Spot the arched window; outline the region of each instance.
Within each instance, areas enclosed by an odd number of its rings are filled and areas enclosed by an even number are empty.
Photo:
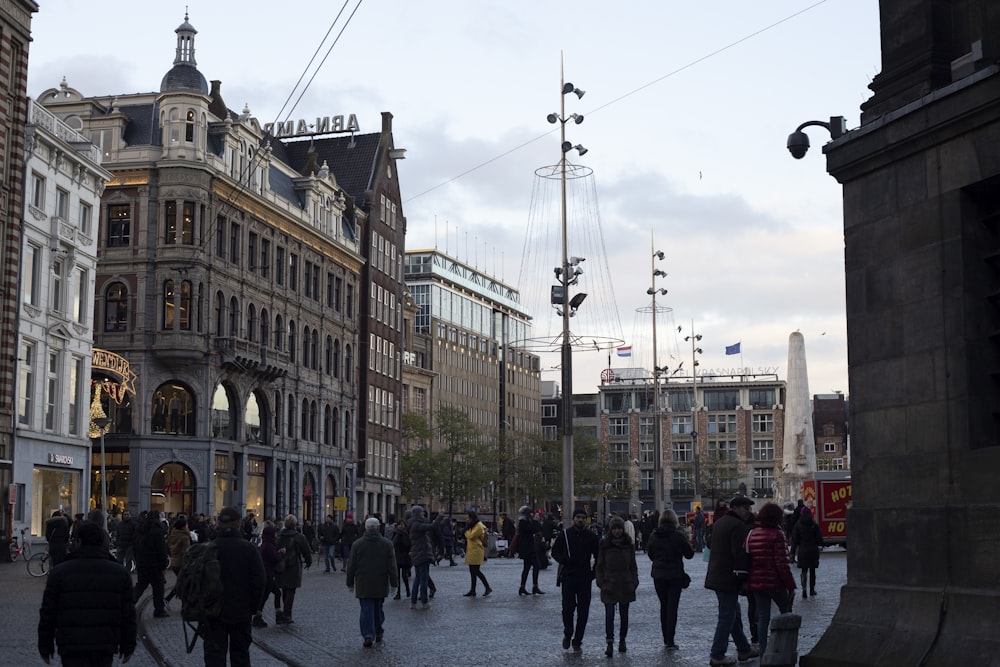
[[[296,326],[294,320],[289,320],[288,333],[288,350],[289,362],[294,363],[296,360]]]
[[[274,335],[274,348],[280,352],[284,350],[284,326],[282,316],[279,314],[275,316]]]
[[[348,409],[344,411],[343,428],[343,438],[341,444],[342,447],[346,449],[351,449],[352,445],[351,430],[351,413]]]
[[[218,291],[216,295],[215,304],[215,334],[217,337],[221,337],[225,336],[225,299],[222,292]]]
[[[287,402],[287,416],[286,433],[288,437],[293,438],[295,437],[296,413],[296,408],[293,394],[289,394]]]
[[[195,139],[195,126],[196,116],[194,110],[188,110],[186,115],[185,130],[185,141],[189,143],[193,143]]]
[[[301,438],[304,440],[309,440],[309,401],[303,398],[301,408],[301,415],[300,419],[301,427]]]
[[[263,347],[270,343],[270,324],[268,310],[262,307],[260,317],[260,342]]]
[[[310,432],[309,437],[310,441],[317,442],[318,440],[318,406],[316,401],[311,401],[309,409],[309,430]]]
[[[237,299],[235,296],[230,299],[229,326],[229,335],[234,338],[239,337],[240,313],[240,307]]]
[[[256,309],[253,304],[249,304],[247,314],[248,319],[247,322],[247,339],[252,342],[256,340],[258,325]]]
[[[180,139],[179,116],[178,112],[176,108],[171,108],[169,112],[169,134],[170,144],[176,144]]]
[[[329,404],[325,406],[324,411],[323,434],[324,442],[328,447],[333,445],[334,432],[333,427],[333,409]]]
[[[340,341],[335,339],[334,343],[333,352],[332,371],[333,377],[338,378],[340,377]]]
[[[230,393],[226,387],[221,383],[216,386],[213,394],[211,412],[211,425],[213,437],[233,440],[236,439],[237,414],[234,410],[235,401],[231,399]]]
[[[282,394],[277,391],[274,394],[274,409],[273,413],[274,417],[274,435],[280,437],[282,433],[281,428],[281,420],[283,416],[282,407]]]
[[[333,341],[332,336],[327,336],[325,341],[324,354],[324,370],[327,375],[332,375],[333,346]]]
[[[127,289],[123,283],[115,282],[108,286],[105,295],[105,331],[126,331],[128,324],[128,294]]]
[[[303,327],[302,338],[303,347],[302,356],[302,360],[303,368],[309,368],[310,366],[310,330],[308,326]]]
[[[179,324],[179,329],[189,331],[191,328],[191,320],[190,316],[191,310],[191,299],[192,285],[190,281],[185,280],[180,282],[180,295],[178,312]]]
[[[187,387],[176,381],[170,381],[161,385],[154,391],[152,402],[151,419],[152,433],[157,434],[182,435],[195,435],[195,404],[194,395]]]
[[[196,305],[196,326],[199,333],[203,331],[203,322],[202,318],[204,302],[204,284],[199,283],[198,293]]]
[[[310,344],[310,368],[313,370],[318,370],[318,331],[314,329],[311,333]]]
[[[334,408],[333,410],[331,426],[331,437],[332,439],[330,444],[333,446],[337,446],[340,441],[339,420],[340,413],[338,408]]]
[[[267,426],[266,404],[264,395],[254,391],[249,395],[244,413],[244,428],[245,440],[248,442],[263,443],[267,443]]]
[[[344,353],[344,371],[343,373],[345,381],[350,382],[352,381],[353,364],[353,358],[351,346],[349,344],[345,344]]]
[[[163,330],[171,330],[174,328],[175,308],[175,297],[174,283],[171,279],[164,282],[163,301]]]

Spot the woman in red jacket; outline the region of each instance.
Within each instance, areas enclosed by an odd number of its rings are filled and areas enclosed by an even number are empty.
[[[772,601],[777,605],[781,613],[791,612],[796,585],[790,569],[787,553],[785,537],[780,527],[783,517],[783,513],[780,507],[774,503],[768,502],[759,510],[757,517],[757,524],[748,535],[746,545],[752,561],[748,583],[749,589],[756,599],[758,632],[761,655],[766,651]]]

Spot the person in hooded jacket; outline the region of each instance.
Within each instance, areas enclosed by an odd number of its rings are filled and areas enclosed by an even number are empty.
[[[636,598],[636,589],[639,583],[634,543],[625,530],[625,522],[621,517],[616,516],[610,521],[608,534],[600,541],[595,570],[596,582],[599,589],[601,601],[605,606],[606,649],[605,653],[609,658],[613,653],[615,607],[618,608],[620,619],[619,641],[618,650],[623,653],[627,651],[626,640],[629,624],[629,606]]]
[[[678,650],[675,637],[680,597],[685,584],[690,584],[690,578],[686,576],[682,560],[693,558],[694,550],[686,537],[678,528],[678,517],[672,510],[667,510],[660,515],[659,525],[650,535],[646,550],[647,555],[652,562],[651,574],[660,604],[660,622],[663,641],[668,651]]]
[[[392,539],[398,572],[398,579],[405,587],[405,593],[408,599],[411,593],[409,580],[411,564],[410,555],[410,543],[409,534],[406,529],[404,520],[400,519],[396,524],[392,535]],[[393,599],[397,600],[401,599],[401,586],[397,585],[395,595]]]
[[[284,563],[284,553],[279,550],[276,542],[277,528],[268,520],[261,531],[261,543],[258,548],[264,567],[265,577],[264,592],[257,612],[252,618],[252,626],[261,628],[267,627],[267,623],[263,618],[263,609],[273,592],[274,598],[274,608],[276,620],[280,615],[282,598],[280,589],[276,584],[276,570],[279,562]]]
[[[165,583],[164,572],[169,564],[169,556],[162,526],[157,512],[149,512],[140,518],[134,548],[137,576],[134,597],[137,602],[147,587],[151,587],[154,606],[154,617],[160,618],[170,616],[165,607],[164,595]]]
[[[61,510],[53,510],[51,517],[46,521],[45,530],[45,535],[48,545],[48,551],[53,567],[59,564],[65,559],[67,554],[70,535],[70,525],[68,520]]]
[[[539,557],[535,539],[539,539],[540,527],[531,516],[531,508],[523,505],[519,510],[516,535],[517,541],[517,553],[522,560],[522,569],[520,587],[518,592],[519,596],[529,594],[526,588],[527,578],[530,570],[532,577],[533,586],[531,594],[545,594],[538,586],[539,570]]]
[[[483,597],[488,596],[493,592],[487,579],[480,569],[486,558],[486,549],[485,544],[486,534],[486,526],[480,521],[476,512],[470,510],[467,514],[467,527],[464,533],[466,541],[466,549],[465,562],[469,567],[471,583],[470,589],[464,596],[475,597],[477,580],[481,580],[485,588]]]
[[[49,573],[42,599],[39,617],[37,646],[39,653],[46,664],[51,664],[57,645],[62,665],[66,667],[87,666],[111,666],[115,653],[126,664],[136,649],[137,623],[131,576],[104,548],[104,532],[101,526],[87,521],[77,529],[78,546],[61,564]]]
[[[791,611],[795,585],[788,562],[787,547],[781,527],[783,516],[781,508],[773,502],[768,502],[758,511],[756,524],[747,537],[746,548],[751,558],[751,565],[748,583],[749,592],[756,598],[757,626],[757,633],[762,654],[766,651],[772,601],[777,605],[781,613],[787,613]]]
[[[282,592],[283,611],[276,615],[276,624],[280,625],[292,623],[292,612],[297,588],[302,587],[303,563],[306,570],[312,565],[312,549],[305,537],[297,528],[298,523],[296,515],[290,514],[284,518],[284,527],[277,536],[277,544],[284,554],[284,565],[282,571],[276,573],[275,582]]]
[[[360,605],[360,627],[364,647],[368,648],[383,640],[385,614],[383,608],[384,601],[391,589],[398,589],[399,582],[394,547],[390,541],[379,534],[380,523],[377,518],[371,517],[365,520],[365,531],[361,538],[355,541],[348,562],[346,570],[348,588],[354,590]]]
[[[800,572],[800,578],[802,590],[802,598],[806,599],[809,595],[816,596],[816,570],[819,565],[820,551],[823,541],[821,529],[814,519],[811,510],[807,507],[802,507],[799,517],[792,532],[792,546]],[[807,579],[809,584],[807,593]]]

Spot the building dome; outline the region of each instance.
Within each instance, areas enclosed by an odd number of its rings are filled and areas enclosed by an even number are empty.
[[[188,16],[186,12],[183,23],[175,31],[177,38],[176,56],[172,68],[166,73],[161,82],[160,92],[195,92],[206,95],[210,92],[206,78],[198,71],[195,56],[194,40],[197,31],[188,21]]]

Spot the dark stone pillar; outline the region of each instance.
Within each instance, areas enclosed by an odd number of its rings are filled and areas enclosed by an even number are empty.
[[[1000,27],[998,4],[984,0],[882,0],[883,71],[872,84],[874,97],[864,105],[863,126],[827,146],[828,170],[843,186],[854,505],[849,513],[848,581],[830,628],[800,664],[814,666],[911,665],[940,666],[994,664],[1000,651],[1000,492],[1000,79],[995,54]]]

